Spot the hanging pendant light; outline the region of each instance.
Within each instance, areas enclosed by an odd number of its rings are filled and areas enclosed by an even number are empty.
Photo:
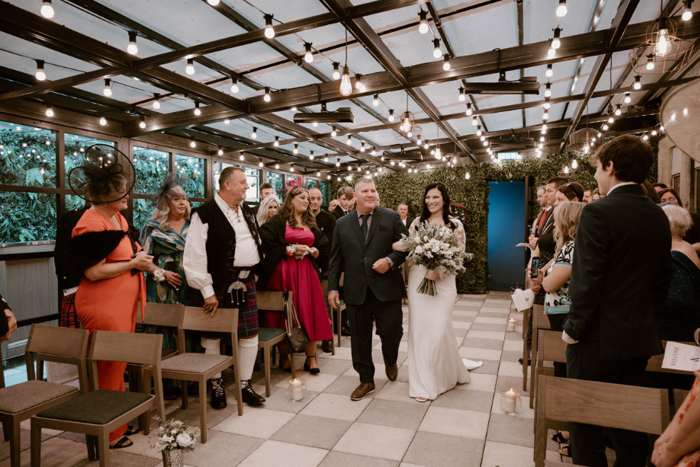
[[[339,63],[337,62],[333,62],[333,71],[332,76],[334,80],[338,80],[341,77],[339,69]]]
[[[421,9],[419,13],[419,32],[422,34],[426,34],[429,30],[429,26],[427,20],[427,11],[425,11]]]
[[[45,65],[45,64],[44,60],[36,60],[37,66],[35,76],[38,81],[42,81],[46,80]]]
[[[136,41],[137,34],[136,31],[130,31],[128,32],[129,42],[127,48],[127,52],[133,55],[135,55],[138,53],[138,49]]]
[[[273,16],[274,15],[269,14],[265,14],[264,17],[265,24],[265,28],[264,35],[269,39],[271,39],[275,37],[275,32],[272,24]]]
[[[348,96],[352,94],[352,84],[350,79],[349,70],[346,64],[343,68],[343,72],[340,87],[340,93],[344,96]]]
[[[433,56],[437,59],[441,58],[443,55],[442,51],[440,47],[440,39],[435,38],[433,41],[434,47]]]
[[[312,43],[304,43],[305,51],[304,59],[306,63],[312,63],[314,59],[312,51]]]
[[[53,18],[55,14],[54,10],[52,6],[52,1],[50,0],[43,0],[41,10],[40,8],[41,15],[48,19],[49,19]]]

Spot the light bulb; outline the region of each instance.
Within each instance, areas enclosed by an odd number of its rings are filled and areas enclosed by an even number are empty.
[[[356,76],[356,80],[355,85],[356,89],[362,92],[365,88],[363,81],[362,75],[361,74],[357,74]]]
[[[104,126],[108,123],[107,122],[104,116],[101,116],[99,120],[100,125]]]
[[[47,117],[52,117],[54,116],[54,112],[52,106],[48,105],[50,106],[47,106],[45,113]]]
[[[567,166],[564,167],[564,172],[565,174],[569,174],[569,167]]]
[[[552,64],[548,64],[547,66],[546,73],[545,73],[547,77],[551,77],[553,75],[553,71]]]
[[[549,110],[551,106],[550,101],[549,103],[549,98],[545,98],[545,103],[544,101],[543,107],[545,110]]]
[[[350,135],[348,135],[346,143],[347,145],[352,146],[352,139]]]
[[[305,54],[304,59],[306,63],[312,63],[314,59],[312,51],[312,43],[306,43],[304,44],[305,48]]]
[[[264,95],[263,98],[265,102],[271,102],[270,89],[269,87],[266,87],[264,91]]]
[[[545,141],[545,137],[543,136],[540,137],[540,142],[544,142]]]
[[[574,159],[571,164],[571,168],[574,169],[575,169],[578,167],[578,163],[577,160]]]
[[[364,153],[366,149],[364,140],[361,144],[360,151],[360,152]]]
[[[44,60],[36,60],[37,65],[37,69],[35,75],[36,79],[39,81],[43,81],[46,79]]]
[[[488,146],[489,142],[488,144],[488,141],[484,140],[486,141],[483,141],[483,145],[484,147]]]
[[[195,72],[194,63],[193,58],[188,58],[186,64],[186,74],[191,75],[193,75]]]
[[[657,130],[652,130],[651,134],[653,135],[651,136],[656,136],[658,134]]]
[[[333,71],[332,76],[334,80],[336,80],[340,79],[341,76],[339,70],[339,63],[335,62],[333,64]]]
[[[466,100],[466,96],[464,92],[464,89],[465,88],[461,87],[459,89],[459,96],[458,98],[460,102],[464,102]]]
[[[549,114],[547,110],[545,110],[545,112],[543,114],[543,120],[548,120],[549,116]]]
[[[551,97],[551,83],[547,82],[546,85],[544,95],[546,97]]]
[[[127,48],[127,52],[133,55],[135,55],[138,53],[138,49],[136,41],[136,37],[137,35],[135,31],[129,31],[128,34],[129,38],[129,42]]]
[[[299,153],[298,148],[298,144],[296,144],[294,145],[293,154],[295,154],[295,155]]]
[[[559,18],[566,16],[567,12],[566,0],[560,0],[558,6],[556,10],[556,16],[561,17]]]
[[[229,119],[225,119],[224,122],[226,125],[230,124],[230,120]]]
[[[472,124],[473,126],[477,126],[478,124],[478,120],[477,116],[473,116],[472,120]]]
[[[258,165],[260,168],[264,167],[264,165],[262,161],[261,162],[260,161]]]
[[[467,103],[466,106],[467,107],[466,114],[467,116],[471,116],[473,113],[472,105],[471,103]]]
[[[346,64],[343,68],[343,72],[339,91],[340,91],[341,95],[345,96],[349,96],[352,92],[352,84],[350,79],[349,70]]]
[[[201,109],[199,107],[199,102],[195,102],[194,114],[197,116],[201,115]]]
[[[556,53],[556,49],[552,48],[548,49],[548,58],[552,58],[555,57]]]
[[[607,123],[605,123],[602,127],[603,130],[606,131],[610,128],[609,127]]]
[[[434,39],[433,41],[434,47],[433,56],[438,59],[442,57],[443,53],[440,47],[440,39]]]
[[[481,125],[479,125],[478,124],[477,129],[476,135],[478,136],[481,136],[483,133],[481,127]]]
[[[312,121],[312,126],[314,127],[318,127],[318,123],[319,122],[315,121],[313,123]]]
[[[379,106],[379,98],[378,94],[375,94],[372,102],[375,107]]]
[[[429,145],[427,141],[426,141],[424,145],[424,149],[428,150],[427,149],[429,148]]]
[[[295,170],[293,164],[290,168],[290,172],[294,172]]]
[[[653,54],[649,54],[648,56],[647,54],[647,61],[645,66],[646,70],[653,70],[655,67],[654,60],[654,56]]]
[[[108,97],[112,96],[111,81],[110,79],[106,79],[104,80],[105,86],[104,84],[103,94],[107,97]]]
[[[244,155],[242,153],[239,157],[239,160],[244,161],[245,159]]]
[[[42,6],[40,10],[41,14],[46,18],[50,19],[54,17],[55,13],[52,4],[51,0],[45,0],[42,2]]]
[[[482,142],[486,140],[486,136],[482,135],[480,137],[480,141],[482,141]]]
[[[264,35],[269,39],[270,39],[274,38],[275,34],[275,32],[272,23],[273,15],[269,14],[265,14],[264,16],[265,24],[265,28]]]
[[[152,106],[155,110],[160,109],[161,105],[159,101],[159,94],[154,94],[154,100]]]
[[[388,120],[391,122],[393,122],[395,120],[394,115],[394,110],[392,109],[390,109],[389,112]]]
[[[649,138],[650,137],[646,134],[643,135],[643,140],[647,141]]]
[[[682,16],[682,20],[684,21],[688,21],[692,18],[693,14],[690,8],[690,3],[693,1],[691,0],[691,2],[686,1],[685,4],[684,10]]]
[[[445,71],[449,71],[451,68],[449,57],[448,53],[444,55],[443,70]]]
[[[314,151],[310,151],[309,159],[312,160],[314,160]]]
[[[280,165],[279,164],[275,164],[275,169],[279,169],[280,167]]]
[[[616,106],[615,113],[616,116],[620,116],[622,113],[621,108],[621,104],[618,103]]]
[[[290,109],[291,111],[295,112],[297,111],[297,107],[293,105]]]
[[[217,6],[220,2],[220,0],[207,0],[207,3],[212,6]]]
[[[642,86],[641,83],[641,77],[642,76],[638,75],[636,77],[635,75],[635,80],[633,86],[634,89],[636,90],[640,90]]]
[[[667,55],[670,51],[671,47],[671,43],[668,39],[668,29],[660,29],[657,36],[657,41],[655,47],[655,51],[657,56],[663,57]]]
[[[470,172],[466,172],[465,175],[465,179],[468,180],[470,179]]]
[[[253,139],[257,139],[257,129],[258,128],[254,127],[252,132],[251,137]]]
[[[239,91],[238,79],[236,77],[232,77],[231,92],[232,93],[238,93]]]
[[[608,123],[611,124],[615,123],[613,122],[615,121],[613,116],[611,115],[608,119]]]
[[[545,123],[543,123],[542,128],[543,132],[546,132],[548,129],[548,125]]]
[[[218,155],[221,156],[224,154],[224,151],[221,149],[220,148],[217,152]]]
[[[196,143],[194,140],[190,142],[190,146],[191,148],[195,148],[196,147]]]
[[[420,20],[419,25],[419,32],[422,34],[426,34],[429,30],[429,26],[427,20],[427,12],[423,10],[422,9],[419,13]]]
[[[332,137],[336,137],[337,136],[337,132],[335,128],[336,127],[332,127],[331,137],[332,135]]]
[[[422,143],[421,137],[419,136],[418,135],[417,140],[416,142],[419,147]]]
[[[538,145],[538,149],[543,149],[543,145],[544,147],[543,143],[539,143]]]
[[[279,147],[279,138],[277,135],[275,138],[274,144],[273,142],[274,147]]]
[[[554,29],[554,33],[551,45],[551,48],[556,49],[560,48],[561,44],[560,37],[561,32],[561,28],[558,27]]]
[[[631,97],[630,92],[625,92],[624,103],[629,104],[631,101]]]

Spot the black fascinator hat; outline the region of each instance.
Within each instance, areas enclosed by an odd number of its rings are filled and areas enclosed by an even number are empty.
[[[135,181],[135,170],[133,164],[125,154],[111,146],[103,144],[96,144],[89,147],[83,154],[83,158],[79,165],[71,170],[68,175],[68,183],[74,193],[92,204],[105,204],[115,202],[125,197],[133,188]]]

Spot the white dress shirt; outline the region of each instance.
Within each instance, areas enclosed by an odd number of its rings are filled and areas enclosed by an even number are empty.
[[[212,278],[208,271],[208,263],[206,249],[209,225],[202,222],[197,213],[194,213],[190,221],[190,225],[186,241],[183,259],[183,267],[189,286],[199,290],[205,299],[215,294]],[[257,245],[245,221],[242,209],[239,203],[237,211],[230,208],[217,192],[214,199],[217,205],[225,215],[234,230],[236,238],[236,243],[234,263],[234,267],[251,267],[260,262]]]

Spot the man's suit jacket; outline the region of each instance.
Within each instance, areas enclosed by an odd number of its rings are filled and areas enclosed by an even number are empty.
[[[328,290],[338,290],[340,275],[344,271],[344,302],[350,305],[361,305],[365,302],[367,287],[382,302],[399,300],[406,296],[402,274],[399,267],[405,260],[406,253],[392,250],[392,244],[400,239],[403,234],[408,234],[407,228],[403,225],[397,212],[379,207],[375,207],[367,236],[367,242],[363,240],[358,216],[355,212],[341,218],[337,222],[332,243]],[[372,269],[373,263],[386,256],[393,262],[393,266],[383,275]]]
[[[584,207],[577,231],[570,289],[571,308],[563,327],[568,335],[579,341],[600,341],[600,354],[602,360],[643,358],[663,352],[659,336],[657,318],[663,312],[672,274],[670,229],[668,220],[662,209],[645,196],[640,185],[625,185],[617,188],[607,196]]]
[[[553,228],[554,224],[553,213],[555,208],[551,208],[548,210],[543,210],[540,216],[536,218],[534,226],[535,230],[535,236],[539,237],[543,234],[549,230]],[[538,229],[539,223],[541,216],[545,216],[545,219],[541,229]]]
[[[319,229],[324,233],[328,240],[330,245],[331,244],[333,237],[336,224],[336,218],[332,215],[321,210],[316,217],[316,221]],[[319,260],[318,263],[323,273],[327,273],[329,264],[329,254],[323,260]]]
[[[340,205],[338,205],[331,213],[336,219],[337,220],[346,215],[345,211],[342,209]]]

